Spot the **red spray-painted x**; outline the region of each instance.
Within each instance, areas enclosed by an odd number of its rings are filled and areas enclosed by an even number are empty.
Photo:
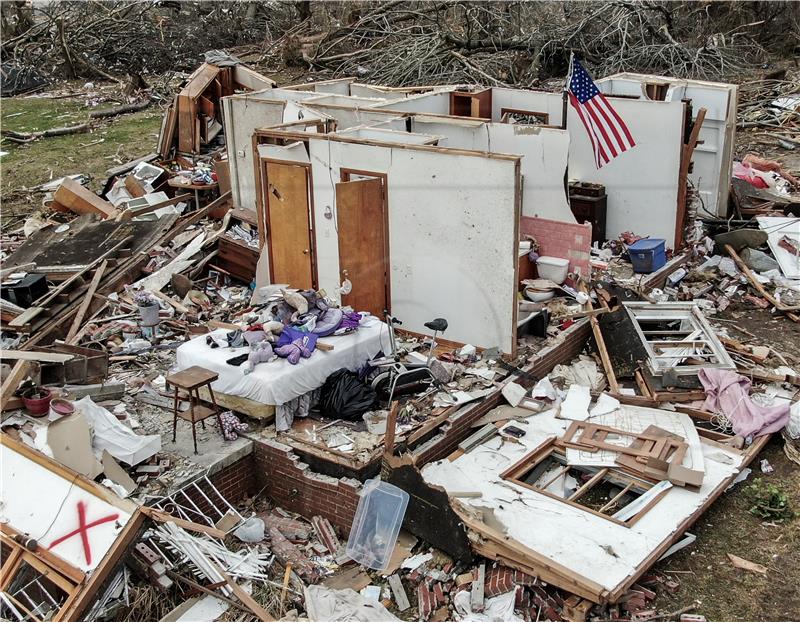
[[[88,530],[99,525],[116,520],[120,514],[114,514],[94,520],[90,523],[86,524],[86,505],[84,501],[78,501],[77,507],[79,526],[78,528],[56,539],[49,545],[48,549],[52,549],[57,545],[74,536],[80,534],[82,541],[86,563],[91,566],[92,560],[91,548],[88,536]]]

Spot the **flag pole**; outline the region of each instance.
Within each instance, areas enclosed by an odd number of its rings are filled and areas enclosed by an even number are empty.
[[[562,93],[562,118],[561,129],[566,129],[567,125],[567,115],[568,89],[571,79],[572,74],[574,53],[571,51],[568,74]]]

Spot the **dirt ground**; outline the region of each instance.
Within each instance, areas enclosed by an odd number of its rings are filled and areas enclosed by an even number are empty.
[[[713,622],[786,622],[800,619],[800,518],[784,524],[770,524],[753,516],[747,511],[751,505],[744,488],[757,477],[782,487],[796,510],[800,512],[800,466],[789,461],[783,451],[783,440],[777,435],[758,459],[766,458],[775,470],[770,474],[763,474],[756,459],[749,480],[728,492],[704,514],[691,530],[698,538],[694,544],[656,565],[655,569],[679,581],[682,587],[673,595],[660,588],[656,605],[660,610],[673,611],[699,600],[697,611]],[[82,173],[93,177],[92,188],[97,189],[105,181],[105,169],[153,151],[161,119],[161,110],[155,106],[147,110],[99,123],[92,133],[47,139],[20,146],[3,144],[2,150],[10,152],[0,158],[1,217],[4,228],[38,207],[42,195],[31,195],[26,189],[67,174]],[[750,343],[769,344],[800,372],[800,325],[745,303],[731,306],[719,319],[718,325],[727,327],[731,336]],[[20,131],[31,131],[83,122],[88,116],[87,96],[53,99],[24,97],[1,100],[2,128]],[[765,566],[766,575],[735,569],[727,557],[728,552]]]

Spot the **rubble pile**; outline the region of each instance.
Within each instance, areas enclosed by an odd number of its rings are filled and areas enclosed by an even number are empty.
[[[652,101],[670,105],[683,148],[672,164],[679,180],[664,203],[675,209],[667,221],[625,214],[639,190],[615,177],[560,180],[582,168],[568,159],[569,131],[586,139],[583,124],[553,126],[542,112],[507,106],[492,120],[492,106],[509,90],[444,87],[401,89],[337,80],[279,88],[232,57],[216,52],[190,77],[166,112],[156,152],[112,169],[100,195],[78,174],[46,184],[42,209],[3,237],[1,274],[3,510],[3,619],[102,620],[407,620],[476,622],[705,620],[700,601],[664,611],[658,595],[682,595],[679,576],[653,566],[696,540],[688,530],[722,494],[746,478],[772,435],[782,435],[788,459],[800,464],[800,349],[769,340],[745,320],[750,313],[793,327],[800,319],[800,231],[798,182],[787,166],[751,153],[734,163],[731,149],[714,151],[714,166],[725,182],[713,193],[714,218],[704,218],[690,170],[701,126],[732,142],[726,119],[704,106],[685,116],[685,81],[619,74],[644,95],[614,98],[632,126]],[[582,156],[599,170],[651,159],[639,153],[678,138],[646,136],[610,157],[588,141]],[[752,515],[789,521],[793,511],[779,489],[771,490]],[[457,142],[477,125],[483,134],[509,141],[499,152]],[[748,99],[744,123],[791,123],[789,114],[761,111]],[[271,121],[236,112],[238,106],[273,106]],[[730,553],[732,566],[751,573],[765,567]],[[735,94],[735,86],[701,84],[716,93]],[[465,176],[480,169],[487,177],[465,186]]]

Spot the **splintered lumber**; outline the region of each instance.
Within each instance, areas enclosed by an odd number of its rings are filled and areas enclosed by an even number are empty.
[[[22,382],[34,368],[32,361],[23,360],[19,360],[14,366],[0,389],[0,410],[4,410],[10,400],[14,397],[14,393]]]
[[[74,339],[79,330],[89,306],[108,265],[108,260],[103,260],[95,272],[88,289],[83,299],[65,339],[67,343],[72,345]]]
[[[592,331],[606,376],[612,393],[619,393],[619,385],[603,338],[598,319],[595,315],[590,315],[589,318]],[[585,306],[586,311],[592,311],[593,306],[590,297]],[[588,294],[585,284],[581,283],[581,291]]]
[[[174,516],[166,512],[147,506],[143,506],[139,509],[153,520],[163,523],[171,522],[185,530],[205,534],[220,539],[224,539],[227,534],[223,531],[215,528],[185,520]]]
[[[789,313],[800,311],[800,305],[794,305],[790,306],[784,305],[768,292],[749,268],[730,245],[725,245],[725,249],[759,294],[769,302],[779,311],[786,313],[789,318],[796,322],[800,320],[797,313]]]
[[[676,224],[675,235],[675,248],[682,246],[684,229],[688,188],[687,187],[687,180],[691,164],[694,151],[698,143],[699,135],[702,126],[707,112],[706,108],[700,108],[695,119],[689,138],[686,144],[682,146],[679,173],[679,181]]]
[[[80,214],[97,214],[104,218],[116,218],[119,212],[112,204],[104,200],[77,182],[66,176],[54,195],[54,202],[75,213]]]

